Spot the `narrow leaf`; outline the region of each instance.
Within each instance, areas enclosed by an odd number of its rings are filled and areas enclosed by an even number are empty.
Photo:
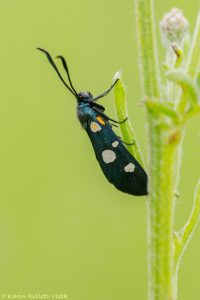
[[[126,122],[120,124],[120,129],[122,136],[123,141],[127,143],[128,144],[133,144],[131,145],[126,145],[127,148],[134,157],[138,160],[142,167],[144,167],[144,164],[142,156],[137,140],[135,132],[132,127],[129,118],[128,118]],[[117,72],[114,77],[114,82],[117,78],[118,80],[114,88],[114,99],[117,116],[119,121],[121,121],[128,117],[127,109],[126,96],[125,89],[122,81],[121,74],[120,72]]]
[[[198,102],[199,98],[199,95],[197,86],[190,76],[180,69],[175,70],[171,71],[170,71],[166,73],[166,78],[175,82],[179,85],[181,86],[183,92],[184,98],[188,99],[190,102],[192,106],[196,106]]]

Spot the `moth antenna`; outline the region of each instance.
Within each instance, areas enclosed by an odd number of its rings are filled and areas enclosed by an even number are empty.
[[[44,55],[46,55],[49,62],[52,66],[56,72],[58,76],[63,83],[72,94],[76,97],[77,97],[77,93],[73,90],[70,88],[61,75],[51,56],[48,51],[47,51],[44,49],[38,47],[37,49],[44,53],[46,54]]]
[[[106,90],[106,91],[101,94],[97,96],[92,99],[94,101],[96,101],[101,98],[106,96],[113,88],[117,82],[118,82],[119,78],[117,78],[114,83],[110,86],[110,88]]]
[[[63,56],[59,55],[58,57],[57,55],[57,58],[61,59],[61,60],[63,67],[65,70],[67,74],[70,85],[72,89],[75,93],[77,95],[78,97],[78,95],[72,83],[70,76],[69,71],[65,58]]]

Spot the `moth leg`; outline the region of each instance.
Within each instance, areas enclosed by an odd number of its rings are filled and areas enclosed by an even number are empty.
[[[117,121],[108,117],[110,119],[107,119],[113,122],[118,124],[122,124],[126,122],[128,119],[128,117],[127,117],[122,121]]]
[[[132,143],[127,143],[122,140],[121,140],[123,144],[128,145],[126,146],[131,146],[135,144],[134,142]]]
[[[107,121],[109,120],[109,117],[101,110],[96,107],[93,107],[93,111],[94,110],[99,114]]]
[[[128,119],[128,118],[127,116],[124,120],[120,121],[117,121],[113,119],[108,116],[103,112],[101,112],[102,116],[103,116],[109,121],[113,122],[117,124],[121,124],[125,123]]]
[[[93,109],[101,115],[105,120],[113,122],[117,124],[121,124],[127,121],[128,118],[127,117],[122,121],[117,121],[113,119],[112,119],[109,117],[103,112],[98,109],[99,108],[93,107]]]
[[[112,127],[113,126],[119,128],[119,126],[115,124],[109,122],[109,123],[111,126]]]
[[[120,136],[117,137],[121,140],[122,143],[128,146],[134,145],[136,143],[132,142],[134,143],[128,143],[124,142]]]

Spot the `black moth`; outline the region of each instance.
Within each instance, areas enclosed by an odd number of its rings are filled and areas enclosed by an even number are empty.
[[[94,98],[90,92],[83,92],[77,93],[73,86],[65,59],[61,56],[58,56],[61,60],[69,81],[69,86],[64,80],[49,53],[45,49],[37,48],[41,51],[46,54],[49,62],[52,66],[63,83],[67,88],[75,97],[77,101],[77,115],[81,124],[86,131],[90,139],[97,159],[104,174],[108,180],[110,182],[118,189],[123,192],[133,195],[147,195],[147,174],[135,158],[130,153],[124,145],[122,141],[115,133],[112,129],[112,123],[120,123],[108,117],[104,112],[105,108],[97,103],[96,101],[109,93],[117,82],[117,80],[112,84],[110,88],[103,93],[95,97]],[[125,120],[121,122],[127,121]]]

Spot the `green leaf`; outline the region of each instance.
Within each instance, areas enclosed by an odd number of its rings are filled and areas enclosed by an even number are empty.
[[[160,100],[156,99],[147,99],[145,102],[146,105],[148,109],[152,111],[155,114],[159,115],[160,113],[163,114],[168,117],[172,119],[176,123],[180,122],[177,114],[175,110],[171,107],[167,105],[168,104],[164,102],[160,102]]]
[[[199,96],[198,89],[196,84],[189,75],[185,73],[185,71],[181,69],[177,69],[177,70],[170,71],[166,73],[166,75],[167,79],[168,79],[175,82],[179,85],[181,86],[183,93],[184,99],[181,100],[185,102],[188,99],[193,107],[197,105],[199,100]]]
[[[122,81],[121,74],[120,72],[117,72],[114,77],[114,81],[118,80],[114,88],[114,99],[117,116],[119,121],[121,121],[128,117],[127,107],[126,98],[125,88]],[[144,164],[142,156],[137,140],[135,132],[132,127],[129,118],[127,121],[121,124],[120,125],[120,129],[124,142],[125,142],[133,145],[126,145],[127,148],[134,157],[138,160],[140,164],[144,167]]]

